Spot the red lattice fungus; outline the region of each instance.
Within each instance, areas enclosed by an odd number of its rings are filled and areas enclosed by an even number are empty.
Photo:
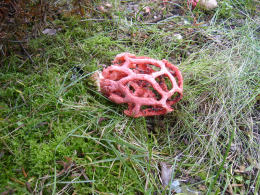
[[[107,68],[106,67],[100,75],[100,88],[102,93],[112,101],[119,104],[126,103],[128,104],[128,109],[123,112],[127,115],[134,117],[149,116],[165,114],[173,111],[172,105],[179,101],[182,97],[183,93],[183,79],[181,73],[177,67],[165,60],[157,60],[146,57],[138,57],[129,53],[121,53],[116,56],[113,64]]]

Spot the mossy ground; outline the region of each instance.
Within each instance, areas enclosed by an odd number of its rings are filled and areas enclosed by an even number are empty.
[[[258,193],[260,181],[259,160],[259,105],[260,82],[259,63],[259,35],[256,30],[259,19],[254,14],[255,8],[250,1],[237,1],[233,4],[228,1],[220,1],[220,7],[214,12],[206,13],[196,10],[192,13],[188,11],[183,17],[190,21],[193,14],[199,15],[201,20],[210,17],[213,24],[209,26],[192,25],[192,23],[183,23],[182,19],[174,19],[147,25],[142,17],[130,18],[120,12],[120,2],[113,1],[114,10],[110,14],[118,17],[103,16],[104,20],[84,20],[74,17],[63,17],[50,23],[59,30],[55,36],[42,35],[29,41],[26,48],[33,61],[21,50],[1,59],[0,90],[0,192],[5,192],[11,189],[17,194],[41,193],[46,194],[56,193],[61,194],[106,194],[169,193],[162,186],[160,180],[160,162],[166,162],[171,165],[175,165],[175,178],[203,193],[212,192],[223,194],[228,191],[232,193]],[[166,59],[178,65],[184,77],[184,97],[176,106],[174,112],[163,116],[133,119],[123,115],[124,105],[115,105],[97,91],[89,76],[97,70],[102,69],[102,64],[110,65],[116,54],[126,51],[159,59]],[[175,38],[175,34],[181,34],[183,38],[179,40]],[[241,10],[247,14],[241,15]]]

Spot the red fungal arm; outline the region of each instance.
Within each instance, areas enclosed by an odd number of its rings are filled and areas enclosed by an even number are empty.
[[[127,115],[134,117],[149,116],[165,114],[169,112],[173,111],[172,105],[178,102],[183,97],[183,80],[180,70],[166,60],[157,60],[142,56],[143,57],[136,57],[135,55],[128,53],[121,53],[116,56],[111,66],[103,70],[100,80],[100,84],[101,92],[105,95],[112,101],[119,104],[126,103],[128,104],[128,109],[123,112]]]
[[[192,6],[192,10],[196,7],[199,1],[200,0],[187,0],[187,3],[189,7],[191,5]]]

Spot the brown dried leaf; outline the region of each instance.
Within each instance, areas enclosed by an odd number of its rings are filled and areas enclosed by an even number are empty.
[[[165,162],[161,162],[160,164],[161,168],[161,176],[162,184],[164,187],[168,185],[171,179],[172,172],[172,168],[171,166],[166,164]]]

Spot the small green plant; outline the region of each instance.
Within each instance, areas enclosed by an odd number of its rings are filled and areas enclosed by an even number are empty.
[[[227,0],[223,0],[219,2],[219,7],[216,12],[216,16],[217,14],[219,18],[224,18],[222,19],[229,18],[234,18],[234,17],[238,18],[242,18],[246,17],[250,15],[255,15],[256,9],[256,3],[254,3],[254,0],[230,0],[232,1]]]

